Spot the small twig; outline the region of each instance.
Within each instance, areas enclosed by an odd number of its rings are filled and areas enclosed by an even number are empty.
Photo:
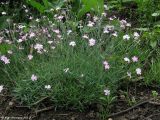
[[[13,120],[11,119],[16,120],[29,120],[29,117],[7,117],[4,116],[0,117],[0,119],[5,120]]]
[[[160,103],[156,102],[149,101],[148,103],[151,104],[155,105],[160,106]]]
[[[14,106],[17,108],[26,108],[30,109],[30,106]]]
[[[56,114],[59,116],[68,116],[70,114]]]
[[[36,105],[48,98],[48,96],[45,97],[32,104],[30,105],[32,106]]]
[[[115,117],[115,116],[123,114],[135,108],[144,104],[148,103],[150,100],[145,100],[147,101],[144,101],[133,106],[125,110],[115,113],[112,114],[108,116],[108,118]]]
[[[153,114],[144,119],[144,120],[148,120],[148,119],[158,115],[160,115],[160,113],[155,113],[157,114]]]
[[[14,96],[8,95],[0,94],[1,97],[12,97]]]
[[[36,109],[35,113],[38,114],[42,112],[50,110],[54,108],[56,106],[49,106],[51,107],[47,107],[43,109],[37,110]]]

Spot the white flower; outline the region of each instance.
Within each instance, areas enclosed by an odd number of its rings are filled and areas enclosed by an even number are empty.
[[[110,90],[106,89],[105,88],[104,92],[106,96],[109,96],[110,94]]]
[[[123,36],[124,41],[125,40],[129,40],[130,38],[130,36],[126,34],[126,35]]]
[[[84,74],[81,74],[80,77],[84,77]]]
[[[7,54],[12,54],[14,53],[10,50],[6,51],[9,53]]]
[[[83,38],[88,39],[89,39],[89,38],[86,34],[82,36]]]
[[[95,23],[90,21],[89,22],[87,25],[89,27],[93,27]]]
[[[109,19],[110,21],[114,20],[111,16]]]
[[[38,18],[34,21],[39,22],[40,22],[40,20]]]
[[[50,46],[52,47],[50,48],[54,50],[55,48],[55,46]]]
[[[114,30],[114,26],[112,25],[106,25],[104,28],[103,33],[109,33],[109,32]]]
[[[66,74],[69,70],[69,68],[66,68],[63,70]]]
[[[106,17],[107,14],[103,12],[102,15],[102,16]]]
[[[127,56],[126,58],[125,56],[124,61],[130,63],[130,60]]]
[[[2,12],[2,15],[6,15],[7,13],[6,12]]]
[[[134,39],[138,39],[140,35],[136,32],[134,32]]]
[[[21,29],[25,28],[27,26],[23,25],[19,25],[18,28]]]
[[[51,44],[53,43],[53,41],[49,41],[46,43]]]
[[[71,41],[69,44],[69,45],[75,47],[73,46],[77,46],[76,45],[75,41]]]
[[[31,16],[28,18],[31,20],[34,18]]]
[[[126,24],[127,27],[131,27],[131,24],[129,23]]]
[[[28,55],[28,58],[29,60],[33,59],[33,55],[29,54],[31,55]]]
[[[136,71],[137,75],[141,75],[142,73],[140,72],[142,72],[141,68],[137,68]]]
[[[94,46],[96,42],[96,40],[92,38],[90,39],[89,40],[89,46]]]
[[[51,90],[49,89],[51,89],[51,85],[45,85],[45,89]]]
[[[0,85],[0,94],[4,88],[3,89],[3,85]]]
[[[68,30],[67,33],[68,36],[72,31],[73,30]]]
[[[20,43],[24,41],[22,39],[18,39],[17,42]]]
[[[25,11],[27,14],[29,10],[27,9],[25,9]]]
[[[131,78],[131,72],[127,72],[127,76]]]
[[[99,18],[96,16],[93,17],[94,22],[96,22]]]
[[[109,7],[106,5],[104,5],[104,9],[107,10],[109,10]]]
[[[118,36],[117,32],[113,32],[115,33],[111,34],[115,37],[117,37]]]
[[[156,17],[160,15],[160,13],[156,12],[151,15],[154,17]]]

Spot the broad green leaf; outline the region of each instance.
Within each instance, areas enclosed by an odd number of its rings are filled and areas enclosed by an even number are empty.
[[[80,9],[78,14],[78,18],[82,17],[85,13],[92,11],[94,11],[98,13],[102,13],[104,10],[104,0],[81,0],[80,4],[82,4],[82,8]]]
[[[44,5],[47,9],[49,6],[49,1],[47,0],[43,0]]]
[[[151,41],[150,44],[151,47],[154,48],[157,46],[157,41]]]
[[[149,31],[149,28],[135,28],[135,30],[142,31]]]
[[[1,16],[0,19],[0,30],[3,29],[5,29],[8,25],[6,21],[6,20],[11,17],[7,16]]]
[[[27,0],[27,2],[35,8],[41,13],[44,13],[45,9],[45,6],[41,5],[40,3],[35,1],[36,0]]]
[[[9,49],[11,48],[11,45],[4,43],[2,44],[0,44],[0,54],[6,54]]]

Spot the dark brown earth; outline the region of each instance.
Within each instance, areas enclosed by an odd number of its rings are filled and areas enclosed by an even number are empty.
[[[118,98],[111,110],[112,113],[109,115],[112,117],[105,119],[108,120],[160,120],[160,103],[159,94],[158,96],[154,98],[152,94],[153,89],[159,93],[160,93],[160,88],[156,87],[149,87],[135,83],[134,85],[126,85],[129,87],[121,88],[119,89],[117,93]],[[51,120],[100,120],[100,118],[98,118],[99,113],[94,111],[98,111],[95,109],[97,108],[91,109],[85,112],[65,111],[59,110],[55,111],[51,106],[42,106],[42,105],[36,108],[36,110],[32,110],[28,108],[26,107],[28,106],[19,106],[19,104],[15,102],[11,96],[5,95],[5,92],[4,94],[0,94],[0,120]],[[37,111],[37,114],[34,112]],[[44,103],[47,101],[43,101]],[[121,113],[120,115],[119,113],[120,111]],[[114,114],[118,113],[118,115]],[[48,109],[52,108],[51,110]],[[123,92],[126,91],[128,92]]]

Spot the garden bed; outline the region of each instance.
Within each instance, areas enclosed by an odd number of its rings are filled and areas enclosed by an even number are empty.
[[[81,2],[70,1],[54,2],[50,0],[36,1],[32,0],[19,2],[10,2],[0,3],[2,9],[0,10],[2,23],[0,23],[0,119],[5,120],[19,120],[23,119],[36,120],[122,120],[159,120],[160,116],[160,61],[160,45],[159,38],[160,28],[157,24],[160,14],[156,11],[160,6],[155,2],[145,1],[144,5],[139,1],[131,2],[127,2],[111,0],[105,5],[103,0],[96,0],[92,3],[85,0]],[[20,3],[22,7],[17,9]],[[144,7],[148,6],[149,11]],[[145,13],[146,9],[149,12]]]

